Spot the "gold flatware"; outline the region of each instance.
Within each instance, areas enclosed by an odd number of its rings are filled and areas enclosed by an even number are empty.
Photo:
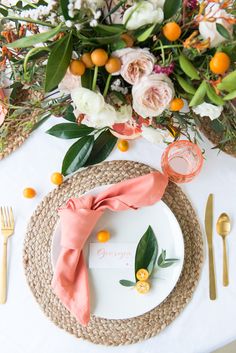
[[[211,301],[216,299],[216,290],[215,273],[214,262],[213,241],[213,194],[210,194],[208,198],[205,213],[205,229],[207,238],[208,246],[209,267],[209,291]]]
[[[219,217],[216,225],[217,233],[222,237],[223,243],[223,284],[224,286],[228,286],[229,283],[228,268],[227,249],[226,244],[226,236],[230,233],[231,229],[231,222],[229,217],[226,213],[222,213]]]
[[[11,207],[1,207],[0,210],[1,226],[1,230],[3,237],[3,246],[2,261],[0,271],[0,304],[2,304],[6,303],[7,295],[7,247],[8,239],[14,232],[14,221],[13,212]]]

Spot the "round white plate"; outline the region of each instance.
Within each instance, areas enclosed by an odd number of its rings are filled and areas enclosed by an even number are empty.
[[[181,273],[184,259],[184,243],[181,229],[173,213],[164,202],[160,201],[153,205],[136,210],[132,210],[117,212],[106,211],[97,224],[87,242],[85,249],[85,256],[88,260],[88,244],[96,242],[96,232],[102,229],[109,229],[111,233],[111,238],[109,242],[126,243],[133,243],[137,244],[149,225],[151,225],[156,235],[159,247],[159,254],[163,248],[167,251],[167,257],[180,259],[175,264],[168,268],[158,270],[151,279],[151,290],[145,295],[139,294],[134,288],[121,286],[118,280],[125,279],[134,280],[134,268],[130,269],[89,269],[89,273],[91,300],[91,313],[99,317],[110,319],[125,319],[139,316],[149,311],[157,306],[168,296],[175,286]],[[60,250],[60,240],[61,234],[60,227],[60,223],[58,223],[53,234],[51,255],[53,268],[54,269]],[[104,190],[109,186],[102,186],[89,191],[88,194],[96,194]]]

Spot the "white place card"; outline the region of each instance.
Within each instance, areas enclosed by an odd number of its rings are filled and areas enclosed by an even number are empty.
[[[114,243],[108,242],[110,243],[90,243],[89,250],[89,268],[101,268],[105,269],[116,268],[133,268],[134,266],[135,253],[137,244],[133,243]]]

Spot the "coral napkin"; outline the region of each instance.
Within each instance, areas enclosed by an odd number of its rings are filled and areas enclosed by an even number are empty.
[[[88,278],[87,269],[83,254],[83,249],[84,245],[95,225],[106,209],[114,211],[119,211],[131,209],[137,209],[141,207],[151,205],[160,200],[163,195],[168,182],[168,178],[159,172],[153,172],[146,175],[118,183],[108,188],[103,192],[97,195],[85,195],[78,198],[72,198],[68,200],[66,206],[59,209],[59,213],[61,222],[61,251],[56,266],[52,284],[53,289],[55,293],[68,310],[73,314],[82,325],[87,325],[90,318],[90,308]]]

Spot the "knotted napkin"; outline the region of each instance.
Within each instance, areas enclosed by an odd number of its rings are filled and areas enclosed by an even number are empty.
[[[153,172],[146,175],[124,181],[114,185],[97,195],[85,195],[78,198],[72,198],[67,201],[66,206],[59,209],[61,225],[61,251],[56,266],[52,283],[52,287],[55,293],[64,305],[76,318],[82,325],[86,326],[90,319],[90,307],[88,277],[87,269],[82,250],[89,236],[95,225],[106,209],[114,211],[121,211],[130,209],[134,210],[144,206],[152,205],[161,199],[163,195],[168,182],[168,178],[159,172]]]

